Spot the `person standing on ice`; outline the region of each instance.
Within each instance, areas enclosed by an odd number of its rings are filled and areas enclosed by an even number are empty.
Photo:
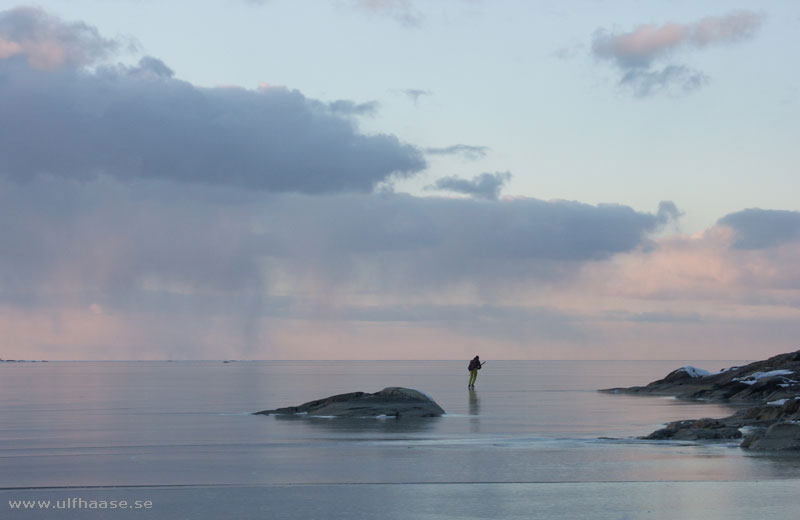
[[[474,384],[477,377],[478,372],[482,367],[485,362],[481,362],[477,354],[469,363],[468,370],[470,375],[469,377],[468,388],[474,388],[475,384]]]

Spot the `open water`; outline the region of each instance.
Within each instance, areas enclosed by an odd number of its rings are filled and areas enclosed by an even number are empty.
[[[733,443],[709,444],[650,442],[635,439],[675,419],[727,416],[736,409],[718,404],[682,402],[671,398],[614,395],[596,392],[600,388],[645,384],[686,363],[714,371],[743,361],[612,361],[490,361],[479,374],[475,391],[468,391],[466,361],[398,361],[84,362],[0,363],[0,518],[290,518],[421,518],[425,519],[466,518],[753,518],[795,514],[800,504],[800,457],[747,453]],[[448,412],[444,417],[429,420],[377,419],[298,419],[250,415],[253,411],[297,404],[330,395],[359,390],[373,392],[387,386],[405,386],[427,392]],[[122,499],[130,503],[127,508],[93,509]],[[16,501],[42,501],[29,508]]]

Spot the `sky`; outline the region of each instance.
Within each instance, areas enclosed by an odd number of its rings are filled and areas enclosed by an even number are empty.
[[[797,190],[800,160],[800,73],[794,64],[800,43],[800,5],[792,1],[695,1],[281,0],[46,0],[31,4],[0,3],[0,359],[468,359],[479,353],[483,359],[757,359],[800,348],[800,198]]]

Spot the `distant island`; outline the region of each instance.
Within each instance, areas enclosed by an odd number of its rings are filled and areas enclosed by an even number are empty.
[[[8,359],[4,359],[0,358],[0,363],[28,363],[43,362],[47,362],[47,360],[22,360]]]
[[[643,386],[605,389],[601,392],[643,395],[668,395],[683,399],[753,405],[724,418],[675,421],[643,438],[653,440],[700,440],[743,439],[740,446],[747,449],[760,450],[800,450],[800,351],[775,356],[766,360],[728,368],[715,373],[689,366],[684,366],[673,371],[664,378]]]

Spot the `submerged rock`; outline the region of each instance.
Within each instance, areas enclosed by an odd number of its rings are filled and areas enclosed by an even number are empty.
[[[376,393],[355,392],[336,395],[322,399],[308,402],[300,405],[256,412],[254,414],[271,415],[296,415],[346,417],[438,417],[446,412],[432,399],[421,391],[400,387],[388,387]]]

